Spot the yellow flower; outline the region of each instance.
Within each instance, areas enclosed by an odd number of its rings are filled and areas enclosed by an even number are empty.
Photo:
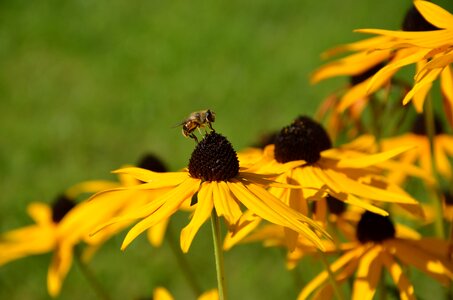
[[[192,241],[201,226],[210,216],[213,211],[224,218],[232,231],[242,215],[241,204],[262,218],[300,233],[317,246],[322,247],[319,237],[313,230],[324,233],[323,229],[308,217],[293,210],[269,193],[264,187],[271,186],[288,186],[267,179],[276,175],[261,175],[250,172],[246,169],[240,169],[236,153],[227,139],[219,134],[212,132],[204,137],[194,150],[190,159],[188,169],[178,172],[157,173],[139,168],[128,168],[119,170],[114,173],[128,174],[145,183],[129,189],[135,191],[145,191],[167,188],[171,190],[154,199],[148,204],[136,207],[130,213],[114,218],[99,228],[100,229],[114,223],[129,220],[142,219],[127,234],[122,245],[123,250],[142,232],[168,218],[179,209],[184,202],[189,201],[196,206],[191,221],[181,232],[181,248],[184,253],[188,251]],[[108,191],[98,196],[107,196],[118,191]]]
[[[372,299],[376,291],[383,269],[387,269],[400,294],[401,299],[415,299],[415,289],[405,273],[405,269],[401,265],[413,266],[443,284],[448,285],[453,278],[453,264],[448,256],[448,242],[434,238],[424,238],[420,237],[410,238],[398,237],[394,226],[390,219],[370,212],[364,212],[357,228],[357,238],[359,242],[355,245],[350,244],[348,249],[334,262],[330,266],[335,278],[338,283],[343,283],[349,278],[356,274],[352,289],[352,299]],[[329,278],[327,271],[322,271],[304,287],[299,295],[298,299],[306,299],[315,292],[314,299],[327,299],[332,298],[333,292],[332,287],[328,282]]]
[[[433,3],[427,1],[415,0],[414,5],[427,22],[433,25],[431,29],[427,29],[427,31],[397,31],[374,29],[366,29],[356,30],[359,32],[375,34],[380,36],[375,38],[390,39],[388,42],[368,49],[377,53],[381,52],[386,53],[391,50],[395,50],[406,54],[394,59],[379,71],[378,71],[369,84],[368,88],[372,90],[391,74],[393,74],[401,68],[411,64],[417,64],[417,72],[414,78],[416,83],[403,99],[403,104],[407,104],[412,99],[414,99],[414,105],[418,112],[423,111],[423,104],[427,94],[431,88],[433,81],[440,77],[441,79],[441,88],[445,99],[444,104],[444,108],[451,124],[453,124],[452,120],[453,104],[453,75],[451,71],[450,64],[453,60],[453,56],[451,52],[453,48],[453,15],[447,11]]]
[[[118,182],[88,181],[80,183],[72,187],[68,190],[68,194],[75,198],[83,195],[96,193],[108,189],[122,190],[114,195],[102,195],[97,197],[97,201],[85,200],[78,204],[73,210],[69,212],[66,218],[67,220],[64,225],[68,234],[67,239],[75,240],[82,240],[89,246],[83,250],[83,260],[86,262],[90,259],[101,245],[107,240],[129,226],[131,222],[125,222],[117,223],[109,227],[94,236],[90,235],[97,227],[119,214],[126,214],[136,207],[149,203],[150,199],[154,198],[165,192],[165,189],[157,191],[138,192],[134,190],[128,190],[127,188],[139,185],[141,182],[135,178],[126,174],[119,174],[118,178]],[[167,219],[146,232],[152,246],[159,247],[162,243],[168,222]],[[144,155],[137,166],[157,172],[165,172],[167,167],[155,156],[151,154]]]
[[[72,264],[73,252],[73,248],[78,241],[74,241],[66,239],[67,233],[64,228],[66,213],[72,209],[75,204],[64,195],[60,195],[56,200],[52,207],[44,203],[35,202],[28,205],[27,210],[30,217],[34,220],[35,224],[3,233],[0,238],[0,266],[14,260],[28,256],[53,252],[53,257],[48,270],[47,281],[47,286],[49,294],[53,297],[57,296],[60,291],[62,283]]]
[[[368,200],[375,201],[397,203],[406,207],[416,213],[419,208],[417,201],[402,191],[399,187],[388,181],[381,175],[386,168],[394,168],[394,165],[385,163],[387,160],[408,150],[411,147],[400,147],[381,153],[369,154],[344,148],[332,148],[329,137],[321,125],[307,117],[303,116],[298,118],[289,126],[282,129],[274,145],[266,146],[263,159],[257,164],[260,171],[271,173],[280,169],[281,165],[289,162],[303,160],[303,164],[295,165],[277,177],[276,181],[291,184],[298,184],[302,186],[302,190],[285,188],[279,189],[271,188],[271,192],[284,202],[304,213],[308,211],[306,200],[320,200],[328,194],[337,199],[346,203],[358,206],[382,215],[389,215],[384,210],[372,204]],[[414,170],[403,165],[397,165],[412,174]]]
[[[152,299],[155,300],[174,300],[174,298],[168,290],[162,287],[158,287],[154,289]],[[200,300],[218,300],[219,298],[218,292],[217,289],[212,289],[200,295],[197,299]]]

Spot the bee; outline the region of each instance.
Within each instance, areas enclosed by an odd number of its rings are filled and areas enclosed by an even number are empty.
[[[215,113],[208,109],[209,110],[204,110],[191,113],[185,120],[177,126],[182,126],[182,136],[193,138],[198,144],[198,140],[194,133],[197,128],[201,134],[200,128],[208,127],[213,131],[215,131],[211,125],[215,120]]]

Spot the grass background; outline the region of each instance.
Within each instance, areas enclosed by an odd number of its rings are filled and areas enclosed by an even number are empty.
[[[366,27],[397,29],[411,1],[361,1],[353,0],[297,1],[293,0],[271,1],[142,1],[96,0],[44,1],[4,0],[0,2],[0,138],[0,228],[2,232],[30,223],[24,208],[32,201],[51,202],[54,196],[71,185],[84,180],[113,178],[108,172],[126,163],[136,163],[142,154],[149,151],[159,155],[173,171],[186,165],[195,143],[182,137],[179,128],[172,128],[192,111],[209,108],[217,112],[216,130],[228,137],[237,150],[256,142],[260,134],[283,127],[299,114],[312,114],[324,96],[340,85],[343,79],[335,79],[313,86],[308,82],[309,73],[322,64],[318,54],[330,47],[364,38],[351,30]],[[180,299],[190,299],[191,295],[187,284],[178,272],[174,257],[166,244],[160,249],[151,249],[144,238],[140,238],[123,254],[119,249],[123,234],[106,243],[95,258],[92,267],[115,299],[136,299],[141,296],[149,296],[156,285],[165,285]],[[264,250],[258,245],[236,247],[225,255],[230,299],[258,299],[295,298],[300,287],[295,287],[292,275],[285,271],[282,253],[276,249]],[[17,260],[0,268],[0,299],[47,299],[46,275],[50,254]],[[207,290],[216,286],[209,227],[207,223],[196,238],[188,256],[196,270],[197,278]],[[62,290],[61,299],[96,299],[76,265],[70,272]],[[188,221],[186,215],[175,218],[175,228],[179,230]],[[451,5],[446,1],[435,1],[451,11]],[[315,270],[300,269],[305,278]]]

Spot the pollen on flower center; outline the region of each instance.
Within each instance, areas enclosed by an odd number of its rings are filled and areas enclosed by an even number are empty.
[[[52,205],[52,218],[53,222],[57,223],[61,221],[66,214],[76,205],[75,202],[63,194],[60,194],[54,201]]]
[[[368,211],[366,211],[362,216],[357,226],[357,230],[356,234],[357,238],[361,243],[374,242],[379,243],[387,239],[394,238],[395,236],[395,228],[392,222],[389,217],[382,216]]]
[[[327,133],[321,125],[310,118],[305,116],[300,116],[290,125],[282,129],[275,139],[275,159],[281,163],[298,160],[304,160],[311,165],[320,159],[320,152],[328,149],[332,147],[331,141]]]
[[[198,143],[191,156],[188,167],[190,175],[195,178],[201,179],[207,181],[226,181],[238,175],[239,171],[239,163],[236,152],[229,141],[223,136],[215,132],[211,132],[204,137],[203,140]]]

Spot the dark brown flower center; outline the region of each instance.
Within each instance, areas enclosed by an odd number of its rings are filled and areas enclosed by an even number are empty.
[[[58,223],[62,220],[65,215],[74,207],[75,207],[76,203],[65,195],[61,193],[54,201],[52,205],[52,218],[53,222]]]
[[[205,181],[226,181],[238,175],[239,171],[239,163],[236,152],[229,141],[223,136],[215,132],[211,132],[204,137],[203,140],[198,143],[191,156],[188,167],[190,175],[195,178],[201,179]]]
[[[444,192],[443,194],[445,202],[446,205],[449,206],[453,206],[453,195],[449,192]]]
[[[345,203],[330,195],[329,194],[326,198],[327,204],[329,210],[332,214],[339,215],[343,214],[346,210],[346,205]]]
[[[146,153],[140,160],[137,166],[141,168],[156,172],[167,172],[167,168],[163,162],[156,156],[150,153]]]
[[[298,160],[305,160],[308,164],[312,164],[316,162],[321,158],[320,153],[332,147],[331,141],[327,133],[321,125],[310,118],[306,116],[300,116],[290,125],[282,129],[275,139],[275,159],[281,163]]]
[[[392,222],[389,217],[386,217],[367,211],[363,213],[357,227],[356,238],[362,243],[373,242],[378,243],[382,242],[387,239],[394,238],[395,236],[395,228]]]
[[[425,118],[423,114],[419,114],[414,121],[411,131],[415,134],[420,135],[427,135],[426,125]],[[440,119],[436,116],[434,116],[434,120],[435,134],[441,134],[445,131],[443,131],[443,127]]]
[[[416,6],[412,6],[407,12],[404,18],[402,26],[402,30],[405,31],[428,31],[437,30],[440,28],[438,28],[427,21],[426,20],[415,7]]]

